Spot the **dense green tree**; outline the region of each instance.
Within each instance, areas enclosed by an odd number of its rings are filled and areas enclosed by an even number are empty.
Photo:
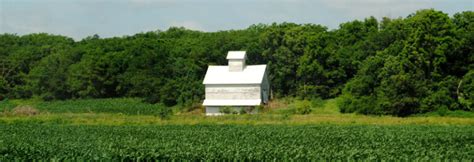
[[[4,72],[2,72],[4,82],[7,87],[3,89],[7,89],[9,91],[7,96],[14,97],[31,97],[32,95],[31,87],[26,85],[27,79],[26,79],[30,70],[37,66],[38,62],[43,58],[51,54],[68,48],[73,45],[74,41],[70,38],[41,33],[39,34],[32,34],[26,35],[16,38],[12,38],[13,35],[6,34],[1,36],[3,40],[8,39],[4,42],[2,42],[0,46],[6,46],[1,48],[0,53],[9,53],[7,54],[3,54],[2,63],[6,68]]]
[[[458,98],[461,105],[462,105],[462,109],[470,111],[473,111],[474,109],[474,70],[470,70],[462,79],[459,83],[457,91]]]
[[[67,80],[67,74],[68,68],[74,61],[68,52],[66,54],[67,48],[63,51],[59,51],[56,53],[49,55],[44,58],[28,73],[27,80],[27,85],[31,90],[33,94],[39,96],[45,100],[60,99],[65,99],[72,98],[69,91],[70,87],[63,83]]]
[[[383,29],[383,37],[393,39],[391,44],[372,59],[368,59],[362,66],[355,77],[346,85],[346,89],[341,106],[342,110],[348,112],[356,112],[372,114],[390,114],[404,116],[416,113],[449,109],[454,110],[460,108],[456,91],[456,86],[460,79],[459,74],[466,74],[462,69],[470,66],[468,61],[460,60],[458,51],[460,42],[456,37],[455,25],[447,15],[441,12],[432,10],[420,10],[415,14],[411,15],[402,23],[390,24],[393,22],[384,21]],[[368,110],[362,105],[357,105],[357,103],[362,103],[367,101],[368,99],[372,100],[372,104]],[[367,73],[366,69],[370,69],[373,64],[379,70]],[[402,37],[393,37],[397,30],[402,31]],[[457,67],[448,67],[454,63],[461,65]],[[457,63],[453,60],[461,61],[461,63]]]
[[[76,42],[66,37],[41,33],[20,36],[13,34],[0,34],[0,100],[6,97],[15,98],[25,98],[37,96],[46,100],[79,98],[142,97],[148,102],[164,104],[168,106],[179,105],[191,106],[201,102],[204,96],[202,81],[209,65],[227,65],[226,52],[233,50],[246,50],[248,55],[248,64],[267,64],[273,97],[330,98],[341,96],[340,108],[342,112],[353,112],[367,114],[389,114],[402,116],[433,111],[460,110],[473,111],[474,45],[474,13],[470,11],[457,13],[452,17],[439,11],[430,9],[418,11],[404,18],[378,20],[373,17],[347,22],[340,25],[338,29],[330,30],[323,26],[312,24],[276,23],[268,25],[261,24],[253,25],[246,29],[211,32],[203,32],[174,27],[164,31],[159,30],[122,37],[104,38],[94,35]]]

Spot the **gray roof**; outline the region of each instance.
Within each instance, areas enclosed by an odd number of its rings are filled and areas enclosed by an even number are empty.
[[[263,82],[263,78],[265,74],[266,69],[266,65],[247,65],[244,69],[243,71],[237,72],[230,72],[228,66],[209,66],[206,73],[203,83],[204,84],[260,84]]]
[[[229,51],[227,55],[226,59],[246,59],[246,51]]]

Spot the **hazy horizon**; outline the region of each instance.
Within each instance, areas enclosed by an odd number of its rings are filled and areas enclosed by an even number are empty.
[[[66,1],[54,0],[35,1],[31,0],[0,0],[0,33],[15,33],[21,35],[33,33],[47,33],[67,36],[79,40],[97,34],[101,37],[117,37],[150,31],[166,30],[172,26],[208,32],[244,29],[254,24],[266,24],[288,22],[302,24],[310,23],[322,25],[332,29],[337,29],[339,24],[350,21],[363,19],[372,16],[380,20],[383,17],[395,18],[404,17],[419,10],[432,8],[451,15],[459,12],[473,10],[474,1],[465,0],[453,1],[436,0],[432,1],[424,0],[416,1],[402,0],[398,1],[392,0],[363,0],[355,2],[348,0],[322,0],[318,1],[300,0],[281,0],[271,1],[267,0],[255,1],[246,0],[240,1],[228,1],[206,0],[198,2],[189,0],[174,1],[170,0],[119,0],[115,1],[109,0],[70,0]]]

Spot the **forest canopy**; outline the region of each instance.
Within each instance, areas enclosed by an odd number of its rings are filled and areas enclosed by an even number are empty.
[[[200,103],[204,96],[202,81],[208,65],[226,65],[225,54],[231,50],[247,50],[248,64],[268,64],[273,97],[328,98],[341,97],[340,108],[342,112],[353,112],[367,114],[387,114],[400,116],[442,110],[474,110],[474,12],[468,11],[457,13],[451,17],[445,13],[431,9],[418,11],[404,18],[385,18],[378,20],[373,17],[344,23],[337,29],[331,30],[324,26],[313,24],[277,23],[267,25],[263,24],[253,25],[245,29],[214,32],[203,32],[174,27],[164,31],[152,31],[128,36],[109,38],[101,38],[96,35],[77,41],[65,36],[42,33],[22,35],[4,33],[0,35],[0,101],[4,98],[27,98],[36,97],[46,100],[58,100],[86,98],[141,97],[151,103],[162,103],[169,106]]]

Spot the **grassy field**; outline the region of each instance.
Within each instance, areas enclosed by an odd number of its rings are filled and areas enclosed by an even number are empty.
[[[244,124],[248,125],[271,124],[285,124],[296,125],[319,124],[340,124],[344,125],[353,124],[386,125],[422,125],[426,124],[445,125],[474,125],[474,117],[472,112],[450,112],[444,116],[434,113],[409,117],[377,116],[371,116],[355,114],[341,114],[338,109],[335,99],[323,101],[313,104],[311,113],[306,115],[302,115],[291,113],[292,101],[279,101],[275,102],[266,108],[260,114],[231,115],[212,117],[204,116],[202,108],[189,112],[178,112],[167,120],[160,119],[157,115],[159,109],[162,105],[157,105],[142,103],[140,99],[134,98],[126,98],[124,99],[105,99],[44,102],[36,100],[14,100],[0,103],[0,112],[5,112],[0,115],[0,122],[8,123],[23,122],[54,123],[65,124],[110,125],[122,125],[185,124]],[[27,106],[37,109],[39,112],[33,115],[18,114],[12,113],[13,108],[22,106]]]
[[[37,100],[12,100],[0,102],[0,161],[16,159],[43,159],[47,160],[76,159],[126,160],[149,159],[189,159],[193,160],[214,159],[240,159],[257,160],[294,159],[298,160],[309,159],[416,159],[426,160],[437,159],[453,159],[470,161],[474,160],[474,118],[472,112],[450,112],[421,114],[404,118],[389,116],[371,116],[356,114],[340,114],[335,99],[305,102],[292,99],[276,100],[256,114],[230,115],[213,117],[203,116],[203,108],[189,109],[175,107],[175,115],[165,119],[160,118],[157,114],[162,106],[143,103],[137,98],[126,98],[124,99],[100,99],[45,102]],[[305,115],[299,114],[296,107],[310,104],[310,111]]]
[[[0,123],[28,123],[61,124],[86,125],[151,125],[184,124],[188,125],[205,124],[232,124],[255,125],[277,124],[280,125],[297,125],[320,124],[355,125],[474,125],[474,119],[470,118],[452,117],[412,117],[404,118],[385,116],[368,116],[351,114],[333,115],[314,114],[306,115],[285,115],[273,114],[251,115],[234,115],[214,117],[209,117],[202,115],[177,115],[164,120],[154,115],[127,115],[121,114],[97,113],[63,113],[59,114],[42,114],[31,116],[0,116]]]

